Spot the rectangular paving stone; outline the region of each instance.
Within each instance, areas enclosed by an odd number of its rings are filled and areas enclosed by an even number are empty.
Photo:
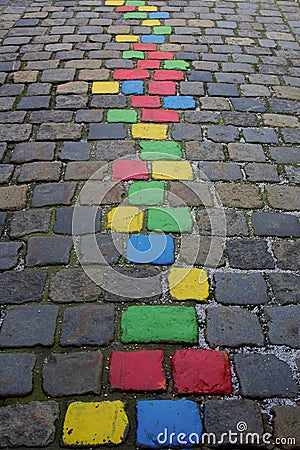
[[[168,274],[168,282],[171,296],[175,299],[181,301],[189,300],[204,301],[206,300],[209,294],[209,284],[207,274],[204,270],[196,268],[190,268],[172,267]]]
[[[62,165],[62,163],[58,162],[32,162],[30,163],[26,163],[21,166],[18,178],[18,182],[46,181],[59,181]]]
[[[64,264],[68,264],[70,256],[70,252],[73,244],[71,237],[61,236],[43,236],[41,237],[30,237],[28,240],[28,248],[27,252],[26,265],[29,267],[42,266]]]
[[[12,153],[11,162],[19,163],[28,162],[36,160],[43,160],[47,161],[47,160],[51,161],[54,157],[55,143],[51,142],[29,142],[23,143],[16,144],[15,148]]]
[[[37,139],[42,141],[61,140],[78,140],[81,138],[82,124],[66,123],[42,123],[40,127],[37,135]]]
[[[190,65],[187,61],[181,60],[169,60],[164,62],[163,67],[164,69],[175,70],[186,70],[188,69]]]
[[[0,142],[20,142],[29,140],[30,134],[31,136],[32,126],[28,124],[0,124]]]
[[[246,142],[255,143],[264,143],[262,144],[270,143],[277,144],[278,142],[278,138],[273,128],[244,128],[243,131],[245,138]]]
[[[141,120],[147,122],[169,123],[179,122],[180,119],[177,111],[159,110],[155,110],[147,109],[142,111],[142,116]]]
[[[164,183],[155,181],[146,182],[140,181],[142,182],[135,182],[129,186],[128,194],[128,198],[129,204],[134,205],[149,205],[153,206],[162,204],[164,200],[164,190],[165,188]]]
[[[37,345],[48,346],[53,345],[56,326],[56,321],[59,307],[50,305],[41,305],[37,306],[13,306],[8,308],[0,332],[0,348],[13,348],[32,347]]]
[[[117,206],[107,213],[107,229],[118,232],[141,232],[143,225],[144,215],[143,211],[136,207],[132,206]]]
[[[193,222],[190,210],[188,207],[183,207],[173,208],[167,207],[169,208],[148,208],[148,215],[147,228],[152,231],[158,230],[168,232],[182,233],[183,232],[191,232],[193,224]]]
[[[288,273],[270,273],[269,278],[275,297],[277,302],[282,305],[289,304],[295,304],[299,303],[300,281],[300,277],[294,274]]]
[[[266,317],[268,326],[268,333],[269,339],[271,344],[276,345],[285,345],[289,346],[293,348],[300,348],[300,343],[298,331],[300,324],[300,305],[290,305],[286,306],[280,306],[264,307],[264,313]]]
[[[154,179],[167,180],[193,180],[193,171],[191,165],[188,161],[153,161],[152,166],[152,176]]]
[[[41,184],[36,186],[33,192],[32,205],[34,207],[39,207],[51,205],[69,205],[75,192],[76,187],[76,183],[72,182],[66,182],[62,183],[55,183]]]
[[[161,104],[161,102],[160,97],[156,96],[134,96],[132,97],[131,98],[131,106],[135,108],[160,108]]]
[[[119,180],[140,179],[148,179],[148,168],[146,163],[142,161],[136,160],[127,160],[121,159],[123,160],[117,160],[113,162],[112,167],[112,180]]]
[[[171,159],[171,160],[175,159],[182,158],[182,152],[180,144],[172,141],[167,141],[163,142],[157,141],[152,142],[146,141],[139,141],[139,145],[141,148],[141,152],[140,157],[144,160],[166,160]]]
[[[18,261],[19,256],[19,252],[22,246],[22,243],[18,242],[0,242],[0,268],[1,270],[5,270],[10,269],[16,266]]]
[[[280,213],[262,212],[254,212],[252,215],[252,222],[254,229],[256,235],[263,236],[295,237],[300,237],[300,226],[298,218],[296,216],[285,214]]]
[[[122,93],[125,95],[139,95],[143,94],[144,90],[144,82],[141,80],[131,80],[127,81],[123,81],[122,84]]]
[[[110,109],[107,113],[107,122],[112,123],[112,122],[117,123],[115,122],[130,123],[136,123],[137,121],[137,112],[133,110],[125,110]]]
[[[39,210],[30,210],[16,211],[12,216],[10,224],[10,228],[9,235],[12,237],[19,237],[27,235],[34,233],[47,233],[49,229],[50,225],[51,217],[51,210],[45,210],[41,209]]]
[[[119,93],[119,82],[105,81],[101,81],[97,82],[93,82],[92,89],[92,94],[115,94]]]
[[[166,139],[167,135],[167,125],[155,124],[135,124],[133,125],[132,126],[132,134],[133,138],[137,139],[141,139],[160,140]]]
[[[16,354],[10,353],[0,354],[0,397],[21,396],[28,395],[32,392],[33,386],[33,369],[37,358],[33,354],[21,353]],[[0,441],[1,443],[1,436]]]
[[[242,269],[273,269],[275,266],[275,264],[271,254],[269,253],[266,242],[254,239],[234,239],[227,242],[227,248],[231,267]]]
[[[125,125],[120,124],[102,123],[98,124],[90,124],[89,129],[88,139],[91,140],[104,139],[125,139],[126,135],[126,130],[124,126]]]
[[[281,209],[289,211],[296,210],[300,210],[300,187],[296,186],[278,185],[270,186],[266,186],[266,190],[269,204],[272,208],[277,209]]]
[[[198,339],[198,329],[196,315],[194,308],[181,306],[130,306],[123,314],[121,320],[121,342],[126,343],[134,342],[138,343],[157,342],[161,342],[196,343]]]
[[[176,109],[174,110],[180,109],[184,109],[182,110],[189,109],[193,109],[197,106],[196,105],[194,98],[190,96],[168,96],[163,99],[163,102],[164,108],[169,109]]]
[[[88,306],[79,306],[66,309],[63,317],[60,341],[60,345],[67,346],[81,347],[82,345],[101,346],[109,345],[113,338],[114,332],[114,307],[111,305],[90,305]]]
[[[21,272],[17,271],[6,271],[0,275],[0,304],[4,305],[9,304],[19,304],[29,302],[40,302],[42,299],[43,290],[46,282],[47,273],[43,271],[38,270],[36,271],[25,271]],[[27,289],[23,289],[25,285]]]
[[[257,305],[267,303],[269,299],[267,291],[267,285],[261,273],[250,273],[246,272],[238,273],[216,273],[214,277],[216,282],[215,293],[216,300],[221,303],[227,305]]]
[[[144,43],[148,43],[163,44],[165,41],[165,36],[161,35],[142,35],[141,38],[141,42]]]
[[[115,37],[115,41],[118,42],[139,42],[140,38],[138,35],[131,35],[127,34],[129,35],[116,35]]]

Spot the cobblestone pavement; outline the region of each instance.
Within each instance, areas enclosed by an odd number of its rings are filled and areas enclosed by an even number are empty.
[[[136,448],[212,448],[217,443],[230,448],[300,449],[298,389],[300,302],[300,185],[299,165],[300,159],[300,9],[297,1],[113,0],[16,0],[0,0],[0,428],[0,448],[41,448],[86,447],[119,445],[125,450]]]

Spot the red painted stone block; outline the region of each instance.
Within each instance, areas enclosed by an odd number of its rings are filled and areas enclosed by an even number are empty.
[[[172,361],[174,384],[176,389],[181,393],[221,394],[230,394],[232,390],[231,373],[227,353],[223,351],[207,350],[195,350],[182,350],[175,352]]]
[[[112,388],[135,391],[153,391],[166,390],[166,382],[162,366],[163,358],[163,351],[159,350],[140,350],[142,351],[129,352],[113,351],[110,360],[110,383]]]
[[[136,10],[136,7],[134,6],[118,6],[116,9],[117,12],[132,12]]]
[[[148,55],[148,59],[153,59],[168,60],[172,60],[174,56],[174,53],[170,52],[162,52],[156,51],[158,52],[149,52]]]
[[[172,96],[176,94],[176,83],[171,81],[164,81],[158,82],[154,81],[149,83],[148,90],[149,94],[160,95],[168,95]]]
[[[167,80],[180,81],[184,79],[184,72],[177,70],[156,70],[154,74],[154,80],[157,81],[163,81]]]
[[[176,123],[174,122],[179,122],[180,118],[179,119],[179,114],[177,111],[169,110],[143,110],[142,113],[142,121],[149,122],[165,122],[163,123],[171,122]]]
[[[131,99],[131,106],[134,108],[159,108],[161,105],[161,101],[159,97],[157,96],[132,96]]]
[[[113,75],[114,79],[121,80],[129,80],[146,79],[150,76],[148,71],[139,69],[119,69],[115,70]]]
[[[159,69],[160,65],[160,61],[158,60],[138,60],[138,62],[137,67],[141,69]]]
[[[140,179],[148,179],[148,170],[146,162],[137,160],[115,160],[112,165],[113,174],[112,176],[112,180],[119,180]]]
[[[133,45],[133,49],[136,51],[155,51],[157,47],[157,45],[156,44],[138,43],[134,43]]]

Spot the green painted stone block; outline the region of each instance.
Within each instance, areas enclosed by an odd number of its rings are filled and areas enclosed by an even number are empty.
[[[125,4],[127,6],[145,6],[145,1],[143,0],[127,0]]]
[[[186,70],[188,69],[190,65],[187,61],[181,60],[168,60],[164,62],[164,69],[177,70]]]
[[[183,232],[191,232],[192,228],[193,222],[190,210],[188,207],[178,207],[176,208],[150,208],[148,211],[148,220],[147,225],[148,229],[152,231],[157,230],[168,232],[174,232],[178,233]]]
[[[143,12],[128,12],[124,14],[124,19],[146,19],[147,17],[147,13]]]
[[[142,160],[172,160],[180,158],[183,156],[180,144],[176,142],[168,141],[162,141],[164,142],[156,141],[143,141],[139,143],[142,150],[140,155]]]
[[[198,343],[198,329],[195,309],[193,307],[179,306],[130,306],[123,314],[121,320],[121,341],[125,343],[165,342],[176,343]]]
[[[157,35],[170,35],[172,32],[172,27],[168,26],[154,26],[153,29],[154,34]]]
[[[116,122],[129,123],[136,123],[137,121],[137,112],[133,110],[116,109],[112,109],[107,111],[107,122],[111,122],[116,123]]]
[[[123,59],[145,59],[145,55],[144,52],[140,51],[132,51],[128,50],[130,51],[124,51],[122,55]]]
[[[156,181],[147,182],[139,181],[140,182],[135,182],[129,187],[128,196],[129,204],[134,205],[145,205],[149,206],[158,205],[162,204],[164,200],[164,183]]]

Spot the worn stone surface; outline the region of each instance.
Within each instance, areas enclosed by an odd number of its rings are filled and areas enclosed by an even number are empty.
[[[19,304],[29,302],[39,302],[42,300],[42,296],[47,274],[46,271],[25,271],[23,272],[7,271],[0,275],[0,304]],[[23,289],[25,285],[27,289]]]
[[[51,280],[49,293],[49,297],[54,303],[90,302],[99,300],[101,294],[101,290],[85,273],[82,269],[63,269],[55,274]]]
[[[282,305],[292,303],[299,303],[300,297],[299,293],[300,283],[300,277],[295,274],[285,273],[270,273],[269,278],[276,300]]]
[[[34,210],[18,211],[13,214],[10,224],[10,233],[9,233],[11,237],[19,237],[27,235],[34,233],[47,233],[49,229],[50,225],[51,215],[51,210],[42,210]]]
[[[267,303],[269,299],[267,291],[267,285],[261,273],[249,273],[245,272],[241,273],[215,273],[215,280],[216,284],[215,293],[216,300],[221,303],[228,305],[257,305]]]
[[[10,353],[0,354],[0,397],[18,396],[22,396],[30,394],[33,388],[33,380],[32,374],[36,359],[33,354],[20,353],[16,354]]]
[[[235,268],[246,269],[251,269],[258,268],[262,269],[266,268],[274,268],[275,264],[273,260],[272,255],[268,252],[267,243],[263,241],[250,239],[234,239],[229,241],[228,241],[227,245],[229,257],[230,265]]]
[[[44,236],[42,237],[33,237],[29,238],[28,243],[28,249],[26,262],[28,267],[41,266],[53,265],[60,264],[67,264],[69,261],[72,244],[72,238],[63,236]]]
[[[288,437],[295,439],[296,444],[300,440],[299,429],[298,425],[300,417],[300,411],[298,407],[282,406],[277,405],[273,407],[271,411],[274,417],[273,421],[274,425],[274,432],[275,438],[282,439]],[[287,449],[291,449],[295,447],[294,443],[289,444],[286,440],[283,448]]]
[[[283,269],[299,270],[300,266],[300,255],[299,251],[300,247],[300,241],[284,241],[280,242],[274,242],[273,247],[274,254],[277,259],[277,266]]]
[[[287,345],[295,348],[299,348],[300,344],[299,327],[300,329],[300,305],[288,305],[290,306],[268,307],[264,307],[264,314],[266,315],[268,327],[268,333],[269,339],[271,344],[280,345]]]

